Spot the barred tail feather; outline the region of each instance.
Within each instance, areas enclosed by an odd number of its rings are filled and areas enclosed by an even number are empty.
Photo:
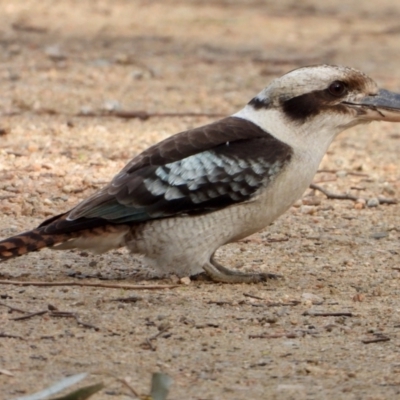
[[[64,250],[77,248],[82,249],[89,250],[95,253],[102,253],[112,249],[121,247],[125,245],[125,238],[129,231],[129,226],[125,225],[120,225],[106,224],[102,226],[97,226],[93,228],[78,230],[74,230],[74,223],[71,221],[71,231],[66,230],[64,225],[65,232],[55,232],[49,233],[50,225],[42,225],[37,228],[0,241],[0,262],[48,247],[59,250]]]
[[[40,228],[22,233],[4,240],[0,241],[0,261],[2,261],[20,256],[30,252],[39,250],[46,247],[51,247],[66,242],[80,234],[77,232],[54,234],[47,234],[43,232],[43,229]]]

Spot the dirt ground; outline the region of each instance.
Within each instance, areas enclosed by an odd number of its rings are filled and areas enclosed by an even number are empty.
[[[4,280],[162,285],[176,283],[178,279],[148,280],[140,279],[141,260],[121,249],[98,257],[82,252],[56,252],[45,250],[0,265],[0,399],[11,399],[35,392],[71,374],[91,372],[91,382],[105,381],[108,386],[93,399],[130,399],[130,390],[109,376],[126,377],[139,393],[147,393],[152,372],[163,371],[174,379],[169,399],[356,399],[371,400],[400,398],[400,229],[399,204],[368,207],[363,201],[333,200],[309,189],[304,198],[269,228],[243,241],[223,248],[217,255],[227,267],[284,274],[285,279],[256,285],[230,285],[195,281],[165,290],[130,290],[72,286],[50,287],[4,285]],[[364,70],[384,88],[400,92],[400,3],[396,0],[362,1],[193,1],[28,0],[0,2],[0,135],[0,237],[5,237],[34,227],[45,218],[67,210],[108,181],[135,154],[168,135],[216,120],[212,116],[154,117],[144,120],[91,115],[115,110],[143,110],[150,113],[189,112],[228,115],[237,111],[275,77],[299,66],[318,63],[344,64]],[[375,206],[378,198],[400,199],[400,124],[376,123],[347,130],[333,143],[314,181],[334,193],[350,193]],[[72,318],[57,318],[51,312],[23,320],[12,320],[22,314],[4,305],[32,312],[46,310],[48,305],[79,315],[80,320],[97,328],[79,324]],[[129,302],[117,300],[137,296]]]

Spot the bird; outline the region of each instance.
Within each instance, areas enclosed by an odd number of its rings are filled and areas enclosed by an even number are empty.
[[[378,87],[376,83],[364,73],[349,67],[323,64],[297,68],[274,80],[253,98],[238,112],[210,124],[178,133],[155,144],[136,156],[106,185],[65,213],[47,219],[34,229],[0,241],[0,261],[5,260],[47,247],[60,250],[83,249],[99,253],[126,246],[131,252],[143,255],[146,263],[159,276],[175,275],[181,277],[205,274],[215,282],[236,283],[255,283],[277,278],[276,274],[264,272],[252,273],[229,269],[215,260],[215,252],[223,245],[240,240],[265,228],[291,207],[302,195],[309,186],[328,147],[338,134],[349,127],[373,121],[400,122],[400,95]]]

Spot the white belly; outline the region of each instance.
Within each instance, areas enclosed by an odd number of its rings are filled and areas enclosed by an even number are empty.
[[[251,201],[228,207],[224,209],[199,216],[184,216],[151,221],[133,228],[126,242],[132,252],[144,254],[149,264],[163,274],[173,273],[179,276],[187,276],[202,272],[202,267],[219,247],[227,243],[241,239],[263,229],[288,209],[304,192],[311,182],[318,165],[304,169],[304,161],[293,158],[289,167],[255,198]]]

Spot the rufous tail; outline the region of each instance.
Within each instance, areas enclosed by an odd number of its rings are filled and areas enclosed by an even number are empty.
[[[56,234],[47,234],[43,232],[43,228],[37,228],[0,241],[0,261],[2,261],[23,255],[30,252],[39,250],[46,247],[51,247],[65,242],[79,236],[79,232],[72,232]]]

